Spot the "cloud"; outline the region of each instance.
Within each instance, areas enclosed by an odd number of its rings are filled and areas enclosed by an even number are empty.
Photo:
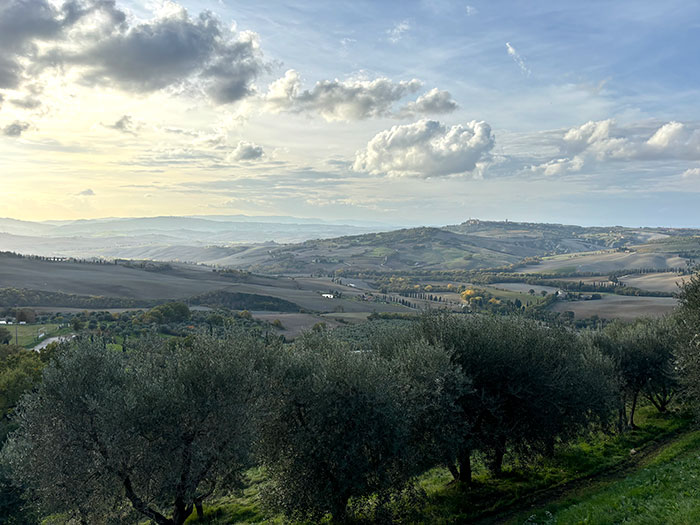
[[[379,133],[369,141],[366,148],[357,152],[353,167],[355,171],[366,172],[377,175],[435,177],[474,172],[479,163],[486,161],[495,141],[489,125],[484,122],[473,121],[463,125],[448,126],[436,121],[425,119],[412,124],[396,126]]]
[[[25,109],[34,109],[41,106],[42,102],[38,99],[34,97],[29,96],[21,99],[10,99],[10,103],[18,107]]]
[[[373,80],[353,79],[342,81],[337,79],[317,82],[311,90],[302,90],[300,74],[294,70],[288,70],[283,77],[271,83],[265,98],[265,106],[267,110],[276,113],[287,111],[297,113],[318,114],[327,121],[351,121],[382,117],[405,118],[417,115],[449,113],[458,107],[448,91],[441,91],[435,88],[397,111],[392,110],[395,103],[410,94],[417,92],[423,85],[418,79],[395,82],[387,78],[378,78]]]
[[[135,135],[140,127],[141,126],[135,123],[130,115],[124,115],[112,124],[105,125],[105,127],[119,131],[125,133]]]
[[[473,16],[477,14],[478,14],[478,9],[470,5],[467,5],[465,9],[467,14],[467,16]]]
[[[19,137],[25,131],[31,127],[27,122],[16,121],[11,124],[7,125],[3,130],[3,135],[11,137]]]
[[[18,88],[25,79],[25,68],[33,65],[39,53],[37,43],[57,41],[66,37],[69,31],[87,17],[102,21],[100,28],[108,27],[113,28],[117,27],[125,21],[126,15],[115,7],[115,0],[86,0],[82,2],[67,0],[59,6],[47,0],[4,0],[0,5],[0,47],[3,51],[0,61],[0,88]]]
[[[402,38],[404,33],[412,29],[408,20],[404,20],[399,22],[392,28],[386,31],[388,38],[390,42],[395,44],[399,42]]]
[[[74,68],[81,76],[82,82],[89,85],[101,85],[141,94],[169,88],[188,88],[193,91],[203,91],[215,104],[224,104],[238,101],[254,93],[253,81],[264,68],[257,34],[245,31],[239,32],[224,26],[220,20],[207,10],[193,17],[181,6],[172,3],[156,17],[147,21],[134,21],[117,8],[114,0],[67,0],[59,8],[45,0],[4,0],[9,2],[0,9],[0,48],[4,50],[0,63],[0,87],[18,87],[28,73],[35,76],[50,68],[64,75]]]
[[[89,188],[82,191],[77,194],[79,196],[89,196],[87,197],[95,196],[95,192],[91,189]]]
[[[572,128],[564,132],[559,141],[559,156],[555,159],[531,167],[532,171],[540,172],[546,175],[560,175],[571,172],[581,171],[584,167],[606,162],[625,161],[700,160],[700,125],[674,122],[653,126],[619,126],[611,119],[599,121],[590,121],[580,126]]]
[[[230,155],[228,159],[235,161],[252,161],[261,159],[264,155],[264,151],[262,147],[253,143],[244,141],[240,141]]]
[[[692,168],[685,170],[682,175],[682,177],[687,178],[696,177],[700,177],[700,168]]]
[[[523,74],[530,77],[531,71],[526,65],[524,60],[521,56],[511,44],[510,42],[507,42],[506,45],[508,55],[511,56],[514,61],[518,66]]]
[[[451,94],[447,91],[443,91],[433,88],[433,89],[417,98],[415,102],[411,102],[399,111],[399,116],[410,116],[430,114],[440,114],[449,113],[457,109],[458,105],[452,98]]]
[[[358,120],[389,115],[392,104],[409,94],[418,91],[422,84],[417,80],[394,82],[386,78],[380,78],[373,80],[355,80],[341,81],[337,79],[317,82],[311,90],[301,90],[301,81],[298,71],[288,70],[283,77],[273,82],[269,87],[266,97],[266,108],[272,112],[289,111],[298,113],[305,112],[319,113],[326,121],[342,121]]]

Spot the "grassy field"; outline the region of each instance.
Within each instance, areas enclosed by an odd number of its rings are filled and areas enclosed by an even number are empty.
[[[530,273],[556,273],[579,272],[590,272],[603,274],[626,269],[660,269],[686,267],[686,260],[674,254],[658,253],[614,252],[599,252],[580,254],[561,255],[543,259],[540,264],[526,267],[523,271]]]
[[[668,292],[674,293],[679,291],[678,285],[684,282],[689,277],[669,272],[663,272],[661,273],[639,274],[633,274],[619,279],[628,286],[639,288],[644,290]]]
[[[421,508],[410,518],[401,522],[423,524],[490,523],[522,524],[533,515],[531,523],[554,524],[584,523],[589,524],[628,523],[622,520],[605,521],[607,505],[620,507],[622,513],[631,512],[635,507],[626,508],[628,498],[638,498],[636,513],[641,512],[643,502],[652,494],[658,501],[654,504],[680,517],[700,514],[700,490],[693,476],[700,475],[700,432],[691,430],[690,418],[670,414],[662,415],[646,405],[638,413],[638,429],[621,435],[599,435],[562,449],[551,459],[542,459],[535,464],[506,463],[503,477],[491,477],[480,460],[476,460],[474,482],[470,488],[465,489],[453,484],[448,469],[437,468],[425,473],[417,482],[424,492]],[[239,494],[217,500],[205,507],[205,518],[190,517],[188,523],[207,523],[217,525],[237,523],[283,523],[281,516],[267,514],[260,504],[260,491],[265,482],[264,470],[249,470],[247,487]],[[693,496],[687,504],[673,508],[671,498],[675,490],[676,496],[688,492]],[[586,521],[584,507],[573,507],[589,504],[592,513],[601,504],[594,519]],[[654,494],[654,484],[663,483],[663,493]],[[630,521],[630,523],[662,524],[666,521]],[[698,523],[678,520],[670,523]],[[573,515],[585,517],[571,520]],[[683,475],[674,479],[677,471]]]
[[[658,317],[671,313],[677,304],[677,299],[666,297],[649,297],[627,296],[608,294],[602,294],[602,299],[585,301],[557,301],[552,305],[551,310],[556,312],[573,311],[576,319],[583,319],[596,315],[601,318],[631,320],[640,317]]]
[[[60,335],[69,331],[68,329],[61,330],[58,324],[33,324],[29,325],[11,325],[6,326],[13,338],[10,344],[17,344],[21,346],[29,348],[34,346],[44,339],[55,336]],[[39,339],[37,336],[42,333],[45,335]],[[17,334],[17,340],[14,338]]]

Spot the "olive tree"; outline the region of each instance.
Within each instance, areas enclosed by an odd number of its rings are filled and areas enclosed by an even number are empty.
[[[242,337],[219,340],[198,337],[182,342],[168,343],[152,340],[126,352],[108,349],[100,340],[80,339],[46,368],[40,386],[22,399],[17,410],[16,421],[19,427],[4,446],[2,458],[16,480],[28,487],[30,497],[37,501],[43,512],[58,513],[75,516],[86,522],[101,523],[111,516],[123,517],[134,511],[162,525],[179,525],[216,490],[234,488],[242,471],[249,463],[252,409],[258,381],[256,360],[258,346],[253,340]]]
[[[350,350],[347,346],[325,333],[314,333],[300,338],[291,349],[282,351],[269,379],[267,407],[260,428],[259,457],[271,477],[265,496],[268,504],[292,518],[318,520],[330,513],[337,522],[346,519],[349,499],[375,495],[380,499],[402,488],[409,479],[435,463],[435,444],[442,426],[430,424],[442,413],[458,409],[450,400],[451,393],[459,386],[460,378],[453,375],[449,356],[441,349],[419,342],[386,355],[381,355],[366,346],[364,350]]]
[[[460,402],[467,425],[457,453],[452,459],[451,471],[457,480],[468,483],[471,478],[471,454],[477,450],[486,454],[493,472],[499,475],[507,449],[524,457],[545,453],[552,453],[555,443],[568,440],[596,423],[604,423],[608,416],[613,398],[609,362],[579,339],[575,333],[514,316],[506,317],[442,314],[423,317],[422,331],[429,341],[441,344],[451,351],[455,362],[471,383],[471,390],[461,395]]]
[[[678,350],[678,363],[679,373],[687,398],[691,401],[697,403],[700,398],[700,273],[696,273],[682,285],[678,295],[679,301],[679,306],[676,317],[679,324],[681,336],[681,344]]]
[[[676,369],[676,354],[679,344],[677,327],[673,319],[640,319],[632,323],[613,322],[592,338],[595,345],[613,361],[619,387],[619,425],[621,429],[635,427],[634,419],[640,396],[646,397],[660,412],[664,412],[678,390],[678,381]]]

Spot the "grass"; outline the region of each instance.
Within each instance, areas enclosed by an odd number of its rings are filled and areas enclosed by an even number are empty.
[[[700,445],[700,430],[686,435],[666,448],[649,462],[645,467],[622,480],[598,486],[581,494],[555,503],[528,516],[525,523],[543,525],[566,524],[583,524],[610,525],[619,523],[644,525],[659,524],[689,525],[700,523]],[[523,523],[523,520],[513,520],[512,523]]]
[[[9,325],[5,327],[11,332],[13,338],[11,343],[27,348],[31,348],[37,344],[42,340],[46,338],[64,334],[70,331],[66,329],[62,329],[56,324],[31,324],[27,325]],[[38,339],[37,334],[44,333],[45,337]],[[15,340],[15,334],[17,334],[17,340]]]
[[[700,432],[690,432],[691,419],[677,414],[658,414],[653,407],[645,406],[638,411],[637,423],[639,428],[621,435],[597,435],[560,449],[553,459],[542,458],[532,465],[512,461],[506,464],[503,476],[495,478],[490,475],[478,457],[474,463],[474,483],[467,490],[455,484],[446,468],[436,468],[426,473],[417,481],[427,497],[414,522],[426,524],[486,522],[514,520],[507,523],[524,523],[533,512],[521,509],[529,501],[544,507],[535,514],[533,523],[551,524],[586,523],[617,523],[621,521],[571,521],[568,517],[558,518],[558,512],[565,512],[577,501],[568,499],[560,503],[547,503],[563,496],[569,499],[579,484],[601,488],[602,492],[589,508],[577,512],[576,516],[595,511],[595,505],[606,505],[622,494],[629,501],[637,492],[639,498],[649,498],[652,488],[636,488],[632,480],[639,478],[642,487],[656,483],[670,487],[658,501],[659,509],[665,509],[672,503],[662,498],[689,491],[693,506],[679,506],[678,512],[700,512],[700,490],[693,487],[681,488],[682,483],[673,484],[673,473],[669,463],[691,451],[700,450]],[[193,515],[187,523],[209,523],[215,525],[235,523],[283,523],[281,516],[270,518],[260,506],[260,489],[264,481],[264,474],[259,468],[249,472],[249,484],[242,493],[217,500],[205,508],[205,518],[201,521]],[[687,456],[687,481],[697,474],[700,481],[700,461],[696,454]],[[625,481],[618,481],[627,470],[634,473]],[[673,521],[668,523],[700,523],[700,518],[692,521]],[[620,504],[621,512],[634,512],[630,508]],[[662,521],[639,521],[634,523],[666,523]],[[645,470],[633,472],[639,463]],[[545,521],[551,518],[547,511],[559,521]],[[659,474],[644,474],[651,469]],[[610,494],[605,493],[606,489],[618,492]]]

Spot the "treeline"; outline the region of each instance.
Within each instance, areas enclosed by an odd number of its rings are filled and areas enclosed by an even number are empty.
[[[628,286],[618,280],[617,275],[624,275],[628,272],[616,272],[609,277],[610,281],[606,282],[587,283],[582,281],[560,280],[567,275],[559,274],[533,274],[495,273],[478,271],[473,273],[467,272],[464,276],[452,275],[450,281],[457,281],[461,280],[475,284],[486,285],[500,283],[522,283],[533,285],[557,287],[567,291],[612,293],[620,295],[630,296],[673,297],[674,293],[661,291],[652,291]],[[366,275],[361,278],[359,273],[357,278],[368,279],[383,293],[418,293],[423,291],[442,292],[461,292],[468,287],[463,284],[454,284],[450,282],[443,284],[432,282],[426,286],[421,284],[421,276],[415,275],[400,275],[391,273],[383,276],[371,277]],[[571,277],[599,277],[600,274],[585,274],[577,273]],[[446,280],[444,275],[438,277],[431,275],[422,280]]]
[[[473,460],[482,457],[495,477],[500,475],[505,461],[533,463],[582,436],[603,432],[624,432],[635,426],[635,413],[642,398],[665,412],[681,391],[692,397],[700,394],[700,365],[696,358],[700,345],[700,277],[694,276],[681,294],[679,314],[673,319],[610,325],[601,331],[581,333],[518,316],[427,314],[396,329],[382,323],[366,325],[367,335],[350,341],[321,329],[302,335],[291,346],[236,331],[220,338],[201,336],[167,340],[146,338],[123,351],[112,350],[98,338],[80,338],[48,365],[42,380],[17,405],[13,424],[17,426],[4,447],[0,464],[24,499],[26,511],[89,523],[113,520],[134,523],[146,518],[162,525],[181,525],[195,510],[201,514],[207,499],[235,489],[250,466],[264,468],[263,501],[270,512],[305,521],[407,522],[424,500],[414,479],[433,466],[446,466],[459,485],[471,483]]]

